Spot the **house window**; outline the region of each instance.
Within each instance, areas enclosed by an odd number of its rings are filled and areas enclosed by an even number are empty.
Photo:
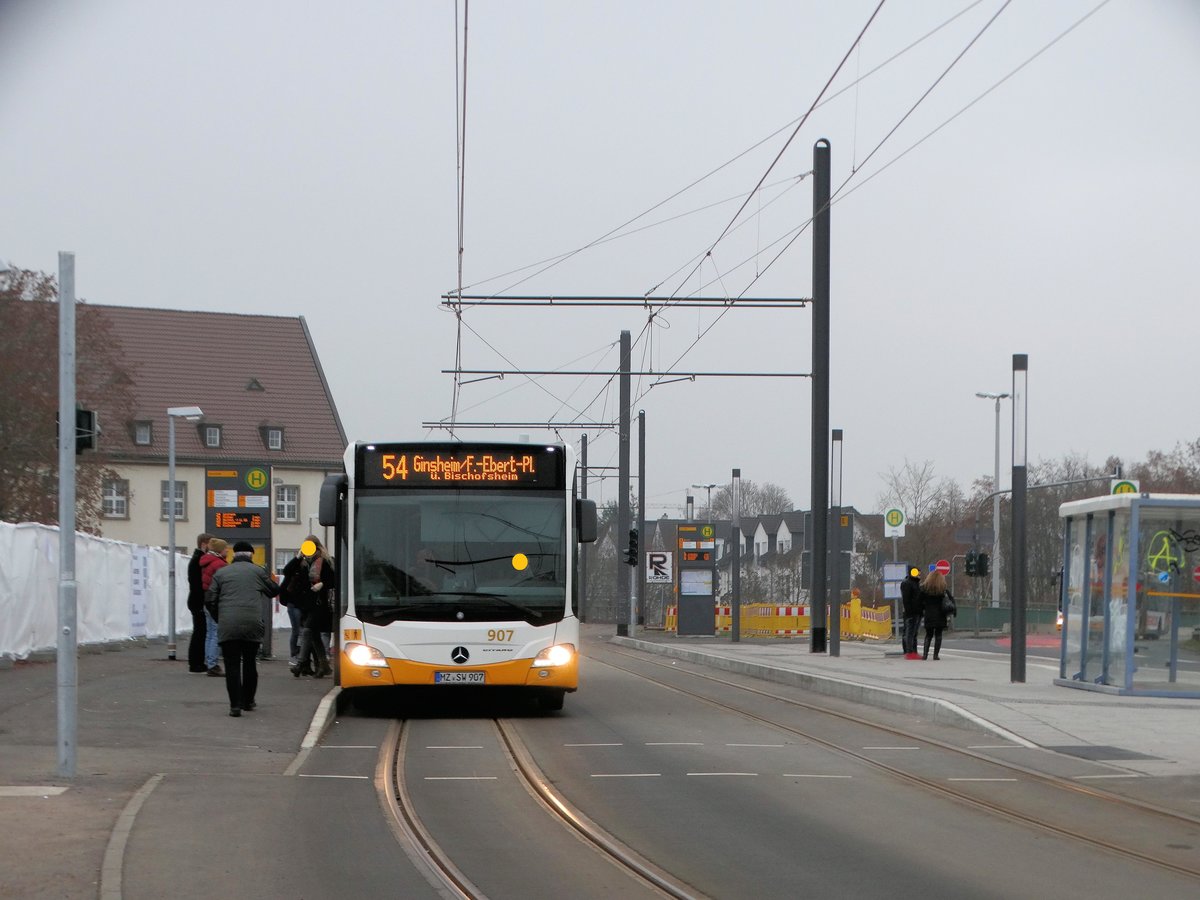
[[[281,549],[277,548],[274,553],[275,571],[281,573],[291,559],[295,557],[298,553],[298,549]]]
[[[299,485],[277,485],[275,491],[275,517],[277,522],[299,522]]]
[[[176,521],[185,521],[187,517],[186,512],[187,483],[176,480],[175,485],[175,504],[174,517]],[[167,520],[170,515],[169,497],[170,491],[170,481],[162,481],[160,497],[160,516],[162,520]]]
[[[280,428],[267,428],[267,446],[269,450],[283,450],[283,430]]]
[[[104,479],[102,487],[102,517],[113,519],[128,519],[129,484],[127,480],[121,479]]]
[[[205,425],[203,428],[205,446],[209,448],[221,448],[222,429],[220,425]]]
[[[134,444],[141,446],[149,446],[152,442],[152,423],[148,421],[139,421],[134,423]]]

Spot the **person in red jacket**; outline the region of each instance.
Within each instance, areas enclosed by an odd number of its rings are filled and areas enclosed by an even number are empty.
[[[208,550],[201,558],[199,562],[202,590],[206,593],[211,585],[214,574],[228,563],[226,557],[228,546],[227,541],[214,537],[209,541]],[[205,646],[205,663],[208,675],[212,677],[223,677],[224,673],[219,664],[217,636],[217,624],[206,607],[205,614],[207,628]]]

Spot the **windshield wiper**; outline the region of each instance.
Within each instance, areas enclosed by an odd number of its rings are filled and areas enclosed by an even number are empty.
[[[465,598],[471,597],[476,598],[485,598],[498,601],[502,604],[533,616],[540,618],[546,615],[545,611],[539,610],[516,602],[502,595],[488,592],[453,591],[447,592],[434,592],[433,596],[455,596]]]

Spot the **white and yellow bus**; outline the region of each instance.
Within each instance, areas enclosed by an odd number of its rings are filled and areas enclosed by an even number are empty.
[[[543,709],[561,710],[565,694],[578,688],[578,543],[596,540],[596,504],[577,498],[574,452],[564,444],[450,443],[355,443],[345,451],[345,473],[328,477],[321,491],[319,521],[335,528],[334,550],[338,573],[337,677],[341,687],[360,699],[369,691],[401,685],[473,685],[521,687],[534,693]]]

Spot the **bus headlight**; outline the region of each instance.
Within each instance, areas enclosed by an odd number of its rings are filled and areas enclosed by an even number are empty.
[[[552,646],[544,649],[538,653],[533,662],[533,667],[556,667],[569,664],[574,658],[576,653],[574,645],[569,643],[565,643]]]
[[[383,655],[376,649],[367,644],[355,642],[349,642],[344,645],[344,651],[349,661],[355,665],[365,667],[376,667],[387,668],[387,662]]]

